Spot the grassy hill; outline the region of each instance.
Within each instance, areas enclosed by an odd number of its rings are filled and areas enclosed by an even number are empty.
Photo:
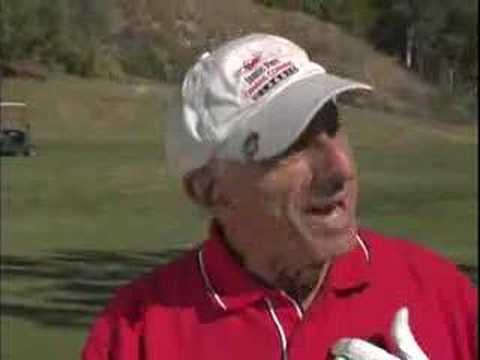
[[[277,34],[287,37],[308,49],[313,59],[325,66],[327,70],[373,84],[376,89],[375,94],[367,99],[361,99],[376,109],[417,117],[437,117],[442,116],[444,120],[454,122],[458,120],[452,108],[445,104],[437,91],[400,66],[397,61],[376,51],[364,40],[351,36],[332,24],[324,23],[313,17],[303,13],[265,7],[252,0],[240,1],[200,0],[166,0],[161,2],[144,0],[125,4],[120,12],[123,16],[118,21],[111,39],[114,47],[127,58],[131,55],[138,65],[143,64],[145,70],[154,58],[164,65],[160,74],[167,80],[177,80],[194,59],[207,49],[211,48],[228,39],[251,32],[264,32]]]

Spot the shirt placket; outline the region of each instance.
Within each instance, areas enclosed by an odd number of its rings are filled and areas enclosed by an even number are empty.
[[[296,329],[300,324],[303,318],[303,313],[300,306],[284,292],[279,292],[277,296],[268,298],[265,298],[265,304],[271,320],[275,326],[278,338],[278,344],[281,354],[281,360],[288,360],[289,356],[288,354],[290,341]]]

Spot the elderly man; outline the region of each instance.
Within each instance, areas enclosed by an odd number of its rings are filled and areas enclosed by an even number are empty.
[[[95,322],[83,352],[83,360],[210,360],[214,359],[307,360],[336,358],[366,360],[473,359],[477,357],[477,296],[471,284],[453,265],[426,250],[406,241],[389,239],[377,233],[359,228],[356,215],[357,175],[348,142],[340,126],[335,99],[342,91],[369,90],[369,86],[329,74],[318,64],[311,61],[305,51],[287,39],[265,34],[252,34],[229,42],[212,52],[204,54],[186,75],[182,89],[182,114],[172,122],[166,139],[170,164],[179,174],[191,199],[210,213],[212,218],[209,238],[195,250],[122,288]]]

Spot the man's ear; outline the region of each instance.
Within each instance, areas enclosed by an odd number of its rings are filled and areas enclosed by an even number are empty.
[[[226,209],[231,207],[231,202],[222,192],[211,168],[202,168],[201,169],[197,169],[187,174],[183,179],[183,185],[186,192],[189,197],[193,202],[215,214]]]
[[[201,192],[198,183],[198,179],[199,175],[196,170],[189,173],[183,177],[182,182],[183,187],[185,192],[190,199],[191,200],[198,205],[204,207],[204,201],[202,201]]]

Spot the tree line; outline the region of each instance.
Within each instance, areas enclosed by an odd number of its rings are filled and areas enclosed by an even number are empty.
[[[323,20],[337,24],[355,35],[364,37],[378,49],[398,58],[406,68],[417,73],[425,80],[435,85],[448,94],[458,97],[459,101],[467,102],[473,113],[477,113],[478,73],[478,0],[258,0],[268,6],[275,6],[293,10],[299,10],[314,15]]]

